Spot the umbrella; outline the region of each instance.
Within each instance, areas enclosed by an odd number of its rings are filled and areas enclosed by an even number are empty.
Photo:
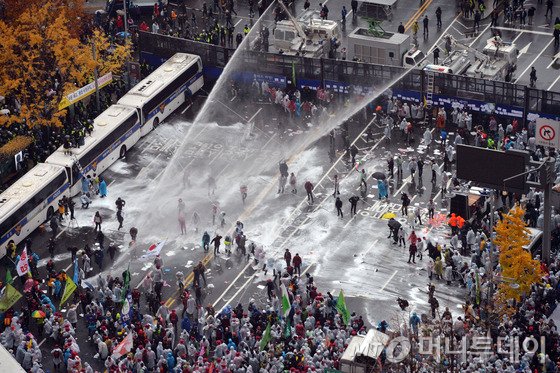
[[[382,172],[381,172],[377,171],[379,172],[375,172],[372,174],[372,178],[377,179],[383,180],[386,179],[386,175]]]
[[[127,32],[123,32],[125,31],[121,32],[120,32],[116,34],[117,37],[122,38],[127,38],[131,36],[131,33]]]
[[[38,318],[44,318],[46,317],[46,313],[44,311],[40,310],[36,310],[31,313],[32,318],[40,319]]]
[[[400,223],[396,220],[390,220],[388,224],[390,228],[395,229],[395,230],[400,228],[401,227],[401,223]]]
[[[383,219],[387,219],[388,220],[392,218],[395,218],[396,216],[396,214],[392,212],[387,212],[383,214],[381,218]]]

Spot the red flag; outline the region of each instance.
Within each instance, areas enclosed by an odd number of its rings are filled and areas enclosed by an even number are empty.
[[[24,249],[16,266],[18,275],[22,276],[27,274],[29,270],[28,257],[27,252],[27,248],[24,248]]]
[[[133,339],[132,334],[128,334],[115,348],[113,351],[113,357],[116,358],[120,358],[120,357],[125,355],[132,350],[133,344]]]

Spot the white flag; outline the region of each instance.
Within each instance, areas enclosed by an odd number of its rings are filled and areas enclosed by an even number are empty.
[[[113,352],[112,356],[117,359],[125,355],[132,350],[133,344],[133,340],[132,333],[130,333],[117,345],[113,351]]]
[[[122,316],[128,315],[130,310],[130,305],[128,299],[124,298],[126,299],[124,300],[121,312]]]
[[[27,248],[24,248],[24,249],[16,266],[18,275],[21,276],[25,275],[28,273],[29,269],[28,257],[27,252]]]
[[[163,247],[166,242],[166,240],[164,240],[156,244],[152,244],[148,249],[146,253],[140,257],[140,261],[145,261],[158,255],[159,255]]]

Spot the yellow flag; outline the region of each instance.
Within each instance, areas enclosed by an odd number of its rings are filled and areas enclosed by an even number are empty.
[[[7,310],[15,304],[22,296],[22,294],[10,284],[8,284],[5,288],[3,296],[0,299],[0,312],[3,312]]]
[[[61,301],[60,305],[64,304],[69,298],[75,290],[76,290],[77,286],[68,276],[66,280],[66,285],[64,291]]]

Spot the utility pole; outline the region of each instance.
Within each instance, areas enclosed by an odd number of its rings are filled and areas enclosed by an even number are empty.
[[[99,114],[101,110],[100,109],[100,96],[98,84],[98,74],[97,63],[94,69],[94,79],[95,87],[96,105],[97,113]],[[92,39],[92,56],[94,61],[96,62],[96,46],[95,41],[96,40]]]
[[[124,34],[125,44],[127,43],[128,39],[128,26],[127,5],[129,1],[130,0],[124,0],[123,2],[124,18]],[[128,57],[125,62],[126,72],[126,90],[128,91],[130,88],[130,71]]]

